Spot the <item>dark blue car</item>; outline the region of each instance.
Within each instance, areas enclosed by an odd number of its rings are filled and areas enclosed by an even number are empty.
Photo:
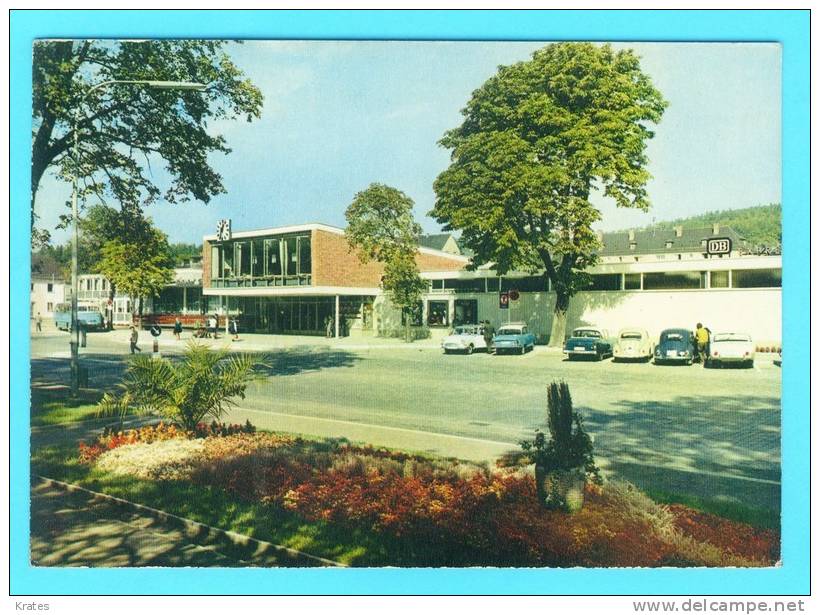
[[[682,363],[688,365],[692,364],[696,354],[696,350],[694,334],[691,330],[674,328],[665,330],[661,333],[659,341],[655,349],[654,358],[654,363],[658,365],[666,363]]]
[[[569,360],[585,357],[590,357],[600,361],[604,358],[613,356],[613,346],[608,337],[608,332],[602,329],[595,327],[584,326],[574,329],[571,336],[565,342],[563,351],[567,356]]]

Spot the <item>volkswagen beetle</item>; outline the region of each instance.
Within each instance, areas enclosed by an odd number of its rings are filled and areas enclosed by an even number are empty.
[[[690,329],[676,328],[671,329],[667,329],[662,332],[654,353],[654,364],[659,365],[665,363],[682,363],[691,365],[695,356],[696,349],[695,344],[694,334]]]
[[[629,360],[633,359],[646,360],[651,360],[653,355],[654,348],[654,344],[647,331],[643,329],[635,328],[628,328],[620,330],[613,350],[613,361]]]

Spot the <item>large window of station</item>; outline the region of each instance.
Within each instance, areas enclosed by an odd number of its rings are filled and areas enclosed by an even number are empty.
[[[685,271],[679,272],[655,272],[643,274],[643,290],[676,290],[705,288],[705,276],[701,272],[693,271]]]
[[[782,270],[778,268],[766,268],[764,269],[742,269],[703,271],[674,271],[590,274],[588,284],[584,290],[609,292],[626,291],[660,291],[757,288],[780,288],[782,284]],[[528,293],[535,293],[550,290],[551,285],[546,277],[541,274],[522,277],[497,276],[465,279],[461,278],[434,279],[430,281],[430,289],[432,293],[444,293],[467,294],[507,292],[513,290]]]
[[[782,285],[782,269],[752,269],[750,270],[732,270],[731,276],[733,288],[780,288]]]
[[[276,286],[293,286],[310,285],[312,272],[311,239],[309,234],[301,234],[272,237],[263,237],[235,240],[213,244],[211,250],[211,283],[213,287]]]

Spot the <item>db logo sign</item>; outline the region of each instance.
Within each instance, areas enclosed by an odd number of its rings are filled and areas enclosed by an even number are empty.
[[[510,298],[509,293],[505,292],[501,292],[499,296],[499,305],[500,309],[509,309],[509,304]]]
[[[732,242],[730,238],[712,238],[707,241],[706,252],[710,255],[717,255],[730,254],[732,249]]]

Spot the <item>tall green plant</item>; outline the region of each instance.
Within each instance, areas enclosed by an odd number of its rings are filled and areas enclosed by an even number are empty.
[[[212,350],[202,344],[190,342],[181,361],[173,362],[165,358],[154,359],[147,355],[136,355],[128,365],[121,385],[122,391],[119,395],[105,394],[97,407],[100,416],[122,415],[130,410],[144,414],[152,413],[158,414],[188,430],[194,430],[199,423],[206,419],[219,421],[228,410],[236,405],[236,398],[244,399],[246,389],[249,383],[260,376],[258,368],[265,366],[263,360],[248,354],[230,355],[226,350]]]
[[[583,419],[580,413],[574,411],[569,388],[565,382],[552,382],[548,388],[548,421],[549,441],[543,432],[537,429],[534,441],[525,440],[520,442],[521,447],[530,456],[537,466],[541,466],[545,472],[564,471],[583,468],[584,472],[596,482],[600,482],[600,470],[595,464],[592,440],[583,427]]]

